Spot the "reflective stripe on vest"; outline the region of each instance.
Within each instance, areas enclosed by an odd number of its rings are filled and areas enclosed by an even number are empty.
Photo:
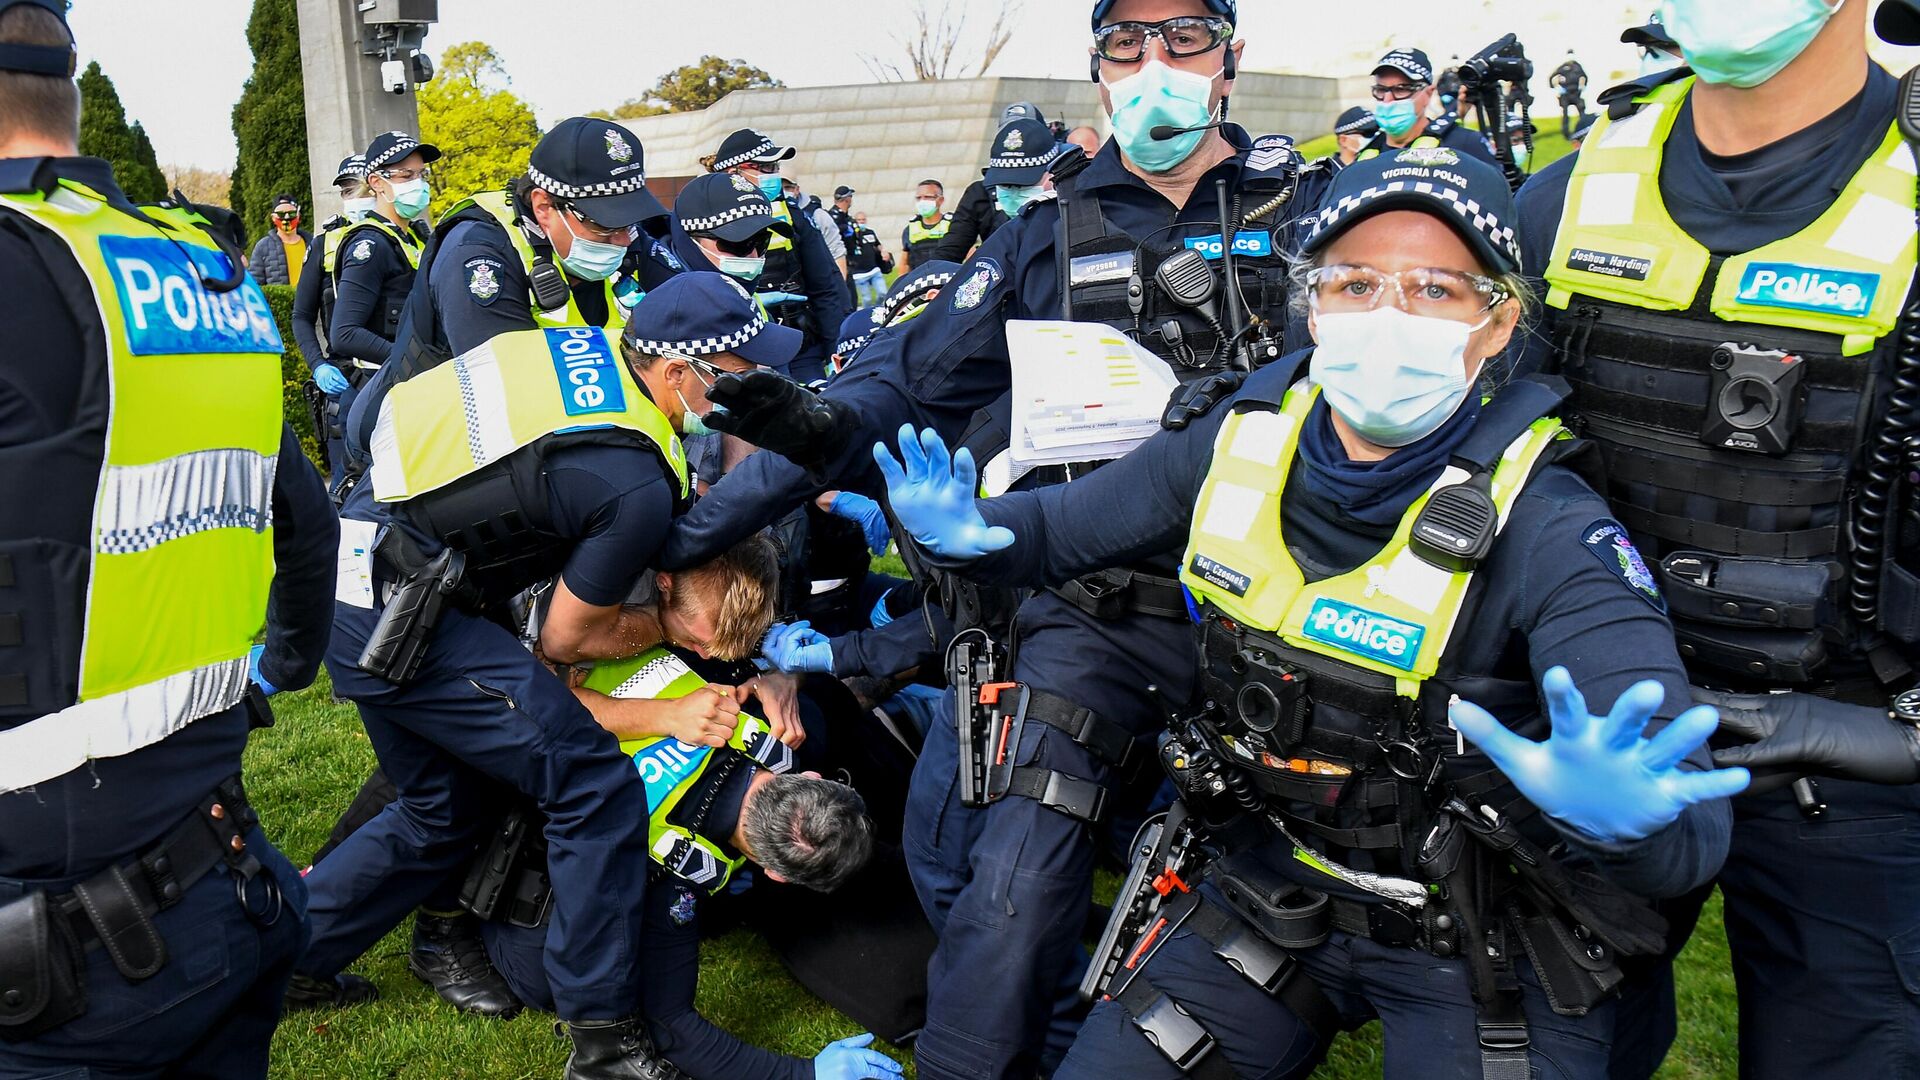
[[[1800,233],[1725,261],[1712,288],[1711,311],[1724,321],[1808,330],[1842,337],[1844,355],[1863,355],[1896,327],[1916,263],[1915,162],[1896,125],[1825,213]],[[1584,144],[1570,179],[1547,279],[1550,305],[1564,309],[1576,293],[1652,311],[1684,311],[1695,301],[1711,264],[1711,253],[1676,224],[1660,198],[1659,175],[1666,143],[1693,79],[1664,84],[1639,99],[1640,110],[1618,123],[1602,117]]]
[[[786,224],[790,231],[794,225],[794,219],[787,201],[783,198],[771,202],[770,206],[772,215],[775,220]],[[791,236],[776,229],[770,233],[767,252],[790,250],[794,245]]]
[[[917,246],[926,243],[941,240],[947,237],[951,229],[951,216],[943,215],[939,223],[930,228],[925,225],[923,219],[916,217],[910,223],[908,230],[908,242],[910,246]]]
[[[730,857],[720,845],[668,819],[714,761],[711,747],[690,745],[666,736],[621,742],[621,750],[632,757],[646,789],[649,808],[649,850],[657,862],[692,883],[717,892],[746,859]],[[708,684],[672,652],[658,647],[627,660],[596,664],[583,685],[610,697],[628,699],[677,700]],[[743,712],[727,745],[772,773],[789,773],[794,764],[792,750],[773,737],[767,723]]]
[[[128,754],[238,702],[246,691],[248,650],[263,626],[274,567],[271,506],[282,423],[280,354],[284,346],[263,293],[250,276],[231,293],[206,291],[190,261],[210,276],[226,276],[230,263],[189,215],[179,210],[146,210],[165,230],[115,209],[82,185],[65,182],[51,194],[0,194],[0,203],[63,239],[90,283],[106,353],[110,407],[100,479],[94,502],[77,703],[0,733],[0,790],[12,790],[59,776],[94,758]]]
[[[515,212],[507,192],[495,191],[474,195],[450,208],[444,217],[449,217],[469,207],[475,207],[485,211],[500,223],[521,259],[523,269],[530,274],[536,258],[536,254],[521,227],[515,223]],[[536,324],[542,327],[575,327],[593,325],[580,312],[570,290],[567,302],[562,308],[544,310],[532,305],[530,296],[530,310]],[[628,310],[617,301],[614,288],[617,275],[604,282],[608,315],[604,328],[610,331],[616,339],[624,326]]]
[[[506,332],[441,365],[394,386],[383,401],[371,444],[373,462],[370,475],[378,502],[400,502],[444,487],[550,435],[600,428],[624,428],[655,446],[672,467],[682,500],[690,493],[685,450],[669,421],[635,383],[625,363],[599,328],[577,326]]]
[[[1442,145],[1441,139],[1430,135],[1422,135],[1414,140],[1406,147],[1393,149],[1435,148]],[[1356,161],[1369,159],[1379,156],[1385,148],[1392,145],[1384,142],[1384,136],[1381,136],[1382,142],[1380,146],[1369,145],[1363,148],[1356,155]]]
[[[1237,411],[1223,424],[1197,506],[1180,578],[1200,602],[1251,628],[1277,634],[1292,646],[1395,678],[1400,695],[1416,697],[1421,682],[1435,674],[1454,630],[1473,574],[1445,571],[1418,557],[1407,543],[1413,523],[1434,490],[1468,479],[1464,471],[1450,465],[1429,491],[1409,507],[1393,537],[1372,559],[1349,573],[1307,585],[1282,536],[1282,499],[1304,425],[1320,389],[1303,383],[1288,392],[1279,411]],[[1492,493],[1502,525],[1539,459],[1564,430],[1556,419],[1538,420],[1506,450],[1492,478]]]

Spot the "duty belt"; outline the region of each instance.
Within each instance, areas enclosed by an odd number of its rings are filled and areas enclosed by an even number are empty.
[[[1133,613],[1185,620],[1190,615],[1179,580],[1121,568],[1114,568],[1087,575],[1055,588],[1054,593],[1095,618],[1111,620]]]

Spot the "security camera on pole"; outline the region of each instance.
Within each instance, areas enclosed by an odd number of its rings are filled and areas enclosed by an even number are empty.
[[[416,88],[434,77],[433,64],[422,46],[430,27],[437,19],[438,0],[297,0],[310,162],[319,162],[311,179],[317,209],[330,212],[335,193],[324,165],[354,148],[363,147],[381,131],[418,131]]]

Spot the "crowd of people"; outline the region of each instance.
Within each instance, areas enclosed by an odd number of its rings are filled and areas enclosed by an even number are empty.
[[[0,0],[0,849],[0,1077],[260,1077],[284,1013],[360,1007],[379,991],[352,968],[390,931],[409,925],[408,969],[456,1011],[501,1020],[534,1008],[564,1022],[567,1080],[853,1080],[904,1075],[873,1037],[907,1048],[927,1080],[1308,1077],[1340,1032],[1381,1024],[1385,1076],[1650,1078],[1677,1037],[1673,961],[1717,886],[1738,990],[1741,1076],[1920,1076],[1920,492],[1909,469],[1920,423],[1913,102],[1866,54],[1867,5],[1845,0],[1675,0],[1621,38],[1644,50],[1642,73],[1596,97],[1571,53],[1550,78],[1578,152],[1526,178],[1525,138],[1491,140],[1465,120],[1459,69],[1395,47],[1322,161],[1227,119],[1244,52],[1235,0],[1094,0],[1090,59],[1112,138],[1010,105],[978,177],[956,197],[928,178],[894,247],[841,185],[827,205],[784,170],[797,151],[752,127],[728,134],[668,208],[648,188],[642,142],[618,121],[574,116],[548,130],[511,186],[436,203],[437,147],[395,130],[344,156],[334,181],[345,211],[309,233],[290,194],[246,259],[228,215],[183,201],[134,206],[101,160],[78,157],[74,45],[61,0]],[[240,753],[279,693],[310,687],[323,664],[378,760],[322,849],[297,870],[245,793]],[[1178,384],[1152,433],[1079,462],[1013,471],[1006,456],[1038,444],[1018,373],[1065,360],[1033,342],[1089,323]],[[751,1046],[695,1009],[701,934],[717,923],[753,927],[804,985],[871,1030],[800,1057]],[[281,411],[281,337],[259,283],[287,283],[327,477],[311,466]],[[1874,31],[1920,44],[1920,4],[1886,0]],[[1123,881],[1104,911],[1091,896],[1100,866]]]

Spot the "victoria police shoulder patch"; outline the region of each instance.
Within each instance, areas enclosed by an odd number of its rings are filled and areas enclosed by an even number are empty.
[[[489,306],[499,295],[502,290],[500,275],[505,266],[498,260],[487,257],[477,257],[468,260],[464,268],[468,291],[475,301],[482,306]]]
[[[676,926],[685,927],[693,923],[697,915],[697,897],[692,891],[682,887],[676,886],[677,895],[669,909],[669,916]]]
[[[1663,614],[1667,612],[1667,603],[1654,574],[1634,545],[1624,527],[1612,519],[1599,519],[1582,532],[1582,541],[1607,569],[1615,574],[1635,592]]]
[[[977,259],[965,277],[954,289],[951,310],[957,313],[965,312],[978,307],[1003,279],[1004,275],[997,261],[991,258]]]
[[[374,245],[371,238],[362,238],[353,245],[348,254],[348,263],[355,265],[367,262],[371,257],[374,251]]]
[[[668,241],[664,239],[656,239],[653,243],[651,250],[656,261],[677,272],[684,272],[687,268],[684,262],[673,249]]]

